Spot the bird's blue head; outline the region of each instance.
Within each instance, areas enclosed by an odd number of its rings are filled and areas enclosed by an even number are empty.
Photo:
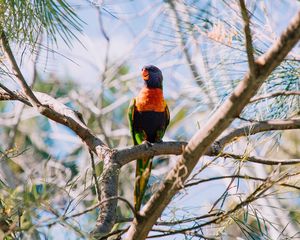
[[[142,68],[142,77],[144,81],[146,87],[151,88],[158,88],[162,89],[163,76],[161,70],[157,67],[153,65],[147,65]]]

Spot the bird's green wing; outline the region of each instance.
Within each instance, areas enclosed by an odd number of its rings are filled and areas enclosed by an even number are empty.
[[[134,99],[132,99],[128,108],[128,117],[129,127],[132,139],[133,139],[134,145],[137,145],[142,144],[146,137],[144,132],[139,132],[134,129],[134,120],[135,108],[136,100]]]
[[[128,118],[130,133],[134,143],[134,145],[138,145],[138,144],[135,137],[134,126],[134,119],[135,103],[135,99],[136,98],[132,99],[129,105],[128,110]]]
[[[150,175],[151,167],[152,163],[151,159],[147,158],[143,159],[138,159],[136,162],[136,175],[134,191],[134,201],[135,211],[139,211],[142,201]],[[140,144],[144,141],[145,137],[145,136],[144,132],[138,132],[134,130],[134,125],[135,103],[135,99],[132,99],[128,108],[128,119],[130,132],[133,140],[135,146],[136,145]]]
[[[166,122],[165,131],[170,122],[170,114],[169,109],[167,103],[166,105],[165,112]]]

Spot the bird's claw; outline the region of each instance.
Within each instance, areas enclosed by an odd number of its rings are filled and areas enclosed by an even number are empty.
[[[147,149],[151,147],[152,147],[152,145],[149,141],[145,140],[142,142],[143,145],[144,143]]]

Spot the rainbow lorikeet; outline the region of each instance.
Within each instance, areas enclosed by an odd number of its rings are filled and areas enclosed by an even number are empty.
[[[132,100],[128,109],[128,116],[130,129],[134,144],[135,145],[141,144],[145,142],[148,143],[161,142],[170,120],[169,110],[163,96],[163,85],[162,87],[163,78],[161,70],[154,65],[144,66],[142,70],[142,77],[144,81],[144,86],[137,97]],[[138,159],[136,165],[136,174],[134,194],[134,200],[135,210],[139,211],[150,175],[152,163],[152,158],[146,158],[144,159]]]

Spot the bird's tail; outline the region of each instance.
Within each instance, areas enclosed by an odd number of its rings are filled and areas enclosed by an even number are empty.
[[[136,175],[134,193],[134,202],[135,210],[138,211],[140,210],[141,205],[143,197],[145,193],[148,181],[150,176],[152,164],[152,158],[148,158],[144,159],[138,159],[136,163]]]

